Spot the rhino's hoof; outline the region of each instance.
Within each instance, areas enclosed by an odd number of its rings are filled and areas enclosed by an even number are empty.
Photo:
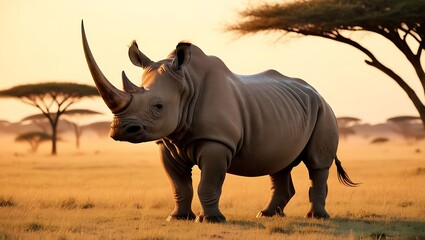
[[[195,214],[191,213],[184,215],[169,215],[166,220],[167,221],[184,220],[188,221],[195,220],[196,218]]]
[[[201,215],[196,218],[195,222],[202,223],[202,222],[211,223],[222,223],[226,222],[226,218],[223,216],[210,216],[206,217]]]
[[[329,219],[330,217],[328,213],[326,212],[321,212],[309,211],[306,215],[305,217],[308,218],[325,219]]]
[[[284,215],[283,211],[276,211],[272,213],[273,212],[264,211],[260,211],[256,216],[256,218],[268,217],[272,217],[276,216],[281,217],[285,217],[285,213]]]
[[[279,216],[280,217],[285,217],[285,215],[282,208],[278,207],[273,211],[274,210],[263,210],[258,213],[256,217],[258,218],[267,217]]]

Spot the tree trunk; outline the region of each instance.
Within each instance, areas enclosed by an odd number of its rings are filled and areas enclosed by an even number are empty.
[[[52,150],[51,155],[57,155],[57,126],[58,121],[54,121],[52,124]]]
[[[76,137],[76,146],[78,150],[80,147],[80,134],[81,134],[79,130],[77,128]]]
[[[365,62],[369,65],[374,67],[378,69],[389,76],[390,77],[403,89],[410,99],[414,105],[418,112],[422,121],[422,124],[425,131],[425,106],[414,90],[398,75],[393,71],[387,67],[382,64],[381,64],[376,58],[371,61],[366,60]]]
[[[424,106],[420,109],[418,109],[419,115],[420,113],[420,118],[421,118],[424,130],[425,130],[425,106]]]
[[[31,152],[35,153],[37,149],[37,144],[36,140],[30,140],[28,141],[31,147]]]
[[[72,123],[72,125],[74,128],[75,135],[76,139],[76,148],[79,149],[80,147],[80,135],[81,133],[79,127],[76,123]]]

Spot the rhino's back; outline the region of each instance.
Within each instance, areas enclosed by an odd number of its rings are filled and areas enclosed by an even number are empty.
[[[228,172],[241,175],[254,176],[269,174],[280,170],[292,163],[305,147],[312,133],[316,122],[318,109],[321,104],[322,99],[318,94],[315,89],[302,80],[286,77],[275,71],[271,70],[260,74],[248,76],[243,76],[237,75],[236,81],[240,110],[241,108],[243,132],[237,155],[236,155]]]

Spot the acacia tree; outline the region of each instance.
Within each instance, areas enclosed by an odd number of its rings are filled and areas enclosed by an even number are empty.
[[[68,122],[73,128],[76,139],[76,147],[79,148],[80,146],[80,139],[83,132],[83,129],[80,122],[79,121],[82,117],[91,115],[100,114],[102,113],[86,109],[71,109],[73,110],[69,110],[64,113],[64,118],[66,118]]]
[[[415,142],[425,138],[425,131],[421,131],[421,129],[418,129],[420,118],[415,116],[396,116],[398,117],[394,117],[387,119],[387,122],[393,125],[398,133],[401,134],[408,144],[411,144]]]
[[[338,117],[337,119],[339,130],[340,136],[344,139],[346,140],[348,137],[348,135],[354,135],[355,133],[354,129],[353,131],[353,126],[354,126],[362,120],[354,117]]]
[[[380,35],[390,41],[402,52],[413,67],[423,88],[421,95],[425,93],[425,73],[421,62],[421,58],[425,45],[425,0],[296,0],[279,4],[265,4],[254,7],[250,7],[239,13],[242,18],[239,22],[229,26],[228,30],[244,34],[254,33],[262,31],[281,31],[285,34],[292,33],[308,36],[317,36],[347,44],[363,52],[368,58],[365,62],[369,65],[378,69],[395,81],[406,93],[418,111],[425,129],[425,106],[418,95],[402,76],[398,74],[376,57],[373,52],[358,42],[347,36],[349,32],[356,32],[361,31]]]
[[[35,153],[38,149],[39,145],[44,142],[51,140],[51,136],[48,134],[44,132],[27,132],[29,133],[24,133],[17,136],[15,140],[15,141],[20,142],[27,142],[29,143],[31,148],[31,152]]]
[[[109,132],[111,123],[102,121],[103,122],[96,122],[83,126],[83,129],[91,130],[95,132],[100,138],[103,138],[107,136]]]
[[[6,90],[0,91],[0,97],[13,97],[18,98],[23,102],[38,108],[47,119],[48,119],[51,126],[52,144],[52,148],[51,155],[57,155],[57,148],[56,144],[57,140],[57,126],[59,122],[60,116],[66,112],[70,106],[78,102],[82,99],[87,97],[98,96],[98,93],[95,87],[87,85],[71,83],[48,82],[50,83],[29,84],[16,86]]]
[[[80,144],[80,140],[83,130],[83,129],[80,124],[78,120],[85,116],[98,114],[102,113],[86,109],[69,109],[62,114],[62,117],[61,122],[64,122],[71,126],[74,132],[76,139],[76,147],[79,148]],[[31,121],[43,130],[43,132],[48,132],[45,125],[47,120],[44,114],[36,114],[28,116],[21,120],[21,122]],[[55,118],[54,114],[50,114],[53,115],[50,117]],[[58,131],[57,134],[59,133]]]
[[[48,120],[45,116],[44,114],[34,114],[23,118],[20,122],[23,124],[30,123],[35,125],[40,128],[41,131],[45,133],[49,133],[50,130],[47,129],[49,126],[50,125]]]

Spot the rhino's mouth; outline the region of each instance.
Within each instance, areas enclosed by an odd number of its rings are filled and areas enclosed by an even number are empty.
[[[149,135],[147,129],[147,127],[141,124],[135,123],[114,124],[114,121],[111,126],[110,137],[117,141],[125,141],[133,143],[139,143],[148,141]]]

